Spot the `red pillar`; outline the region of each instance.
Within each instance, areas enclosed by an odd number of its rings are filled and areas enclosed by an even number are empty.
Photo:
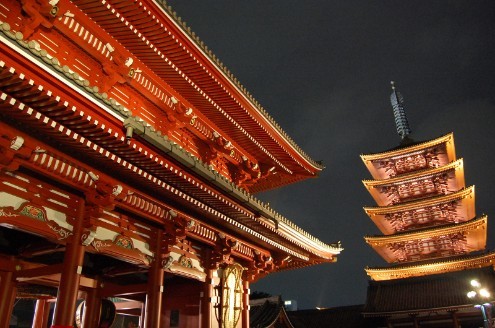
[[[101,298],[99,294],[99,289],[95,288],[87,292],[83,316],[83,327],[97,327],[99,323],[101,308]]]
[[[79,203],[76,220],[75,219],[72,238],[67,242],[63,268],[59,285],[57,300],[55,307],[53,323],[52,328],[72,328],[76,309],[77,296],[79,288],[80,276],[83,264],[84,248],[81,242],[82,229],[84,218],[85,203],[82,198]]]
[[[155,259],[151,265],[148,274],[148,281],[146,302],[145,309],[145,328],[159,328],[161,324],[160,315],[161,317],[162,303],[163,285],[164,273],[161,259],[163,240],[163,232],[160,230],[157,231],[157,241],[155,249]]]
[[[250,308],[249,303],[249,297],[250,293],[249,286],[249,282],[246,278],[244,281],[243,279],[243,294],[242,315],[242,328],[248,328],[250,327],[249,322],[250,318],[249,317],[249,312]]]
[[[207,274],[203,288],[203,296],[201,302],[202,307],[201,310],[201,316],[202,320],[201,325],[202,328],[210,328],[211,326],[212,305],[213,289],[213,270],[207,268],[206,272]]]
[[[36,303],[35,311],[33,321],[32,328],[45,328],[47,325],[50,306],[50,303],[45,299],[38,299]]]
[[[0,272],[0,328],[9,327],[10,320],[15,301],[16,290],[15,283],[13,280],[13,272]]]

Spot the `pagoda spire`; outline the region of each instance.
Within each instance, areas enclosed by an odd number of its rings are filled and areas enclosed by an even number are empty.
[[[402,140],[406,140],[408,136],[411,132],[404,107],[404,101],[401,93],[396,90],[394,81],[391,81],[392,93],[390,97],[391,102],[394,114],[397,132],[402,139]]]

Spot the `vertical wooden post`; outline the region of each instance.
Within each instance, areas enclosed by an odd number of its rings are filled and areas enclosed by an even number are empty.
[[[414,328],[419,328],[419,324],[418,319],[416,315],[414,315],[413,318],[413,324]]]
[[[141,311],[140,315],[139,326],[140,328],[144,328],[145,322],[145,302],[143,302],[141,306]]]
[[[243,294],[242,315],[242,328],[248,328],[250,327],[249,322],[250,318],[249,317],[249,313],[250,307],[249,303],[250,287],[249,282],[245,277],[243,280]]]
[[[98,287],[87,292],[85,300],[85,306],[83,316],[83,328],[92,327],[97,327],[99,323],[100,316],[101,310],[101,299],[99,291],[99,286]],[[99,285],[99,280],[97,284]]]
[[[213,269],[207,269],[206,271],[207,275],[203,287],[201,303],[201,328],[210,328],[211,326],[212,307],[213,287]]]
[[[81,239],[85,210],[85,201],[81,198],[78,205],[77,216],[73,224],[72,238],[67,242],[66,251],[64,257],[64,264],[61,275],[55,308],[52,328],[72,328],[75,314],[77,297],[84,256],[84,248],[81,243]]]
[[[38,299],[36,303],[34,316],[33,321],[32,328],[46,328],[47,324],[50,306],[50,303],[45,299]]]
[[[14,307],[16,290],[15,283],[13,280],[13,272],[0,272],[0,327],[9,327],[9,324],[12,313],[13,307]]]
[[[148,281],[146,302],[145,309],[145,328],[159,328],[161,324],[162,301],[164,273],[162,265],[162,259],[163,231],[158,229],[157,236],[154,255],[155,255],[155,259],[151,265],[148,274]]]
[[[459,328],[459,323],[457,313],[456,311],[452,311],[451,314],[453,323],[453,327],[455,328]]]

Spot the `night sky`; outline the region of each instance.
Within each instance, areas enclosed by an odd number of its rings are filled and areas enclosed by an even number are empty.
[[[341,240],[344,250],[335,264],[325,264],[298,270],[273,274],[253,285],[251,291],[262,291],[297,300],[300,308],[328,307],[364,303],[368,279],[364,266],[384,266],[385,262],[365,242],[362,236],[380,234],[378,230],[361,208],[375,204],[360,181],[371,178],[358,155],[365,153],[380,152],[397,146],[401,140],[396,133],[390,102],[390,80],[394,80],[405,99],[405,106],[413,133],[412,138],[418,141],[432,139],[452,131],[455,136],[457,158],[464,158],[466,185],[476,185],[476,206],[478,216],[485,212],[489,217],[488,249],[495,249],[495,144],[495,1],[268,1],[189,0],[185,1],[169,1],[170,5],[265,108],[291,137],[314,159],[323,161],[326,168],[319,177],[257,195],[284,216],[328,244]]]

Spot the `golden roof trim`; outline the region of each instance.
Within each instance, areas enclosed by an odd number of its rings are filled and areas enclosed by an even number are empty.
[[[431,147],[444,143],[451,141],[453,144],[454,137],[452,132],[449,133],[438,138],[402,148],[392,150],[379,153],[369,154],[364,154],[360,155],[361,159],[366,163],[368,161],[373,161],[402,155],[411,152],[421,150],[426,148]]]
[[[472,230],[477,228],[480,226],[486,226],[487,222],[487,215],[482,215],[482,216],[465,222],[433,227],[425,229],[404,232],[392,235],[370,236],[365,236],[365,241],[372,246],[379,246],[391,243],[403,242],[418,239],[429,238],[443,235]]]
[[[422,170],[403,175],[388,179],[378,180],[362,180],[363,184],[368,188],[373,187],[384,185],[389,185],[414,179],[419,178],[426,177],[437,174],[460,167],[463,168],[463,160],[462,158],[443,166],[435,168],[429,168]]]
[[[366,273],[374,280],[389,280],[413,277],[418,276],[424,276],[434,274],[457,271],[494,265],[495,261],[495,252],[481,255],[469,255],[454,259],[448,259],[431,263],[408,265],[402,265],[398,267],[371,268],[367,266],[365,269]]]
[[[444,195],[440,195],[409,202],[396,204],[396,205],[385,206],[369,207],[363,207],[364,211],[369,215],[381,215],[417,209],[424,207],[430,206],[460,199],[464,198],[472,194],[474,197],[474,193],[475,185],[465,188],[464,188],[457,192]]]

